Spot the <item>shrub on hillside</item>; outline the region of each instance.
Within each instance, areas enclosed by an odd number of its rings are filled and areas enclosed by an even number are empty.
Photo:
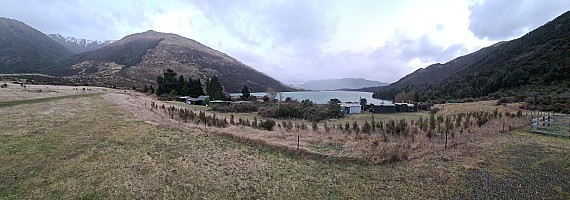
[[[289,119],[293,118],[300,119],[304,119],[317,122],[323,120],[334,118],[342,118],[344,115],[337,103],[329,102],[329,104],[323,105],[317,105],[308,100],[305,100],[300,103],[291,102],[279,105],[268,106],[261,109],[258,113],[259,116],[269,118],[282,118]]]
[[[212,106],[212,110],[214,111],[223,112],[238,113],[242,113],[257,112],[259,109],[259,105],[253,104],[238,104],[240,105],[221,106]]]
[[[274,121],[270,119],[263,121],[260,123],[259,122],[259,127],[263,128],[263,129],[268,131],[272,131],[275,125],[275,121]]]

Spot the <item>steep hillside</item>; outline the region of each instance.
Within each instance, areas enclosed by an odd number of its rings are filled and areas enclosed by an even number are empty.
[[[48,34],[46,35],[69,50],[74,53],[82,53],[95,50],[103,47],[113,43],[116,41],[112,40],[102,41],[90,40],[72,37],[65,37],[59,34]]]
[[[152,31],[147,32],[130,35],[110,45],[90,52],[79,54],[46,72],[55,75],[60,75],[70,76],[82,83],[104,85],[113,85],[123,87],[142,87],[142,85],[155,84],[156,77],[169,68],[186,77],[205,79],[217,76],[227,92],[238,92],[245,84],[253,91],[265,91],[269,86],[278,91],[290,91],[291,89],[272,78],[248,66],[225,54],[210,48],[195,41],[173,34],[169,34]]]
[[[38,72],[47,67],[53,65],[56,61],[73,54],[71,52],[61,45],[57,43],[41,32],[19,21],[7,18],[0,17],[0,73],[29,73]]]
[[[369,80],[361,78],[341,78],[339,79],[335,79],[315,80],[309,81],[305,83],[294,85],[297,87],[309,90],[329,90],[350,89],[357,89],[367,87],[383,86],[389,84],[381,82]]]
[[[397,82],[386,87],[378,88],[375,97],[380,98],[393,98],[397,93],[415,91],[418,101],[437,101],[453,99],[472,98],[488,96],[506,101],[525,101],[532,107],[547,110],[562,111],[570,107],[570,93],[567,89],[570,85],[570,43],[570,12],[566,12],[552,21],[521,37],[511,41],[499,43],[476,52],[456,59],[442,65],[438,64],[414,72],[401,79]]]

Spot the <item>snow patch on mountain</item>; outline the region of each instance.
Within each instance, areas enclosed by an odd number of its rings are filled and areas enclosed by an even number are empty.
[[[81,53],[94,50],[106,46],[115,42],[117,40],[108,40],[104,41],[92,40],[85,39],[72,37],[66,37],[59,34],[46,34],[47,36],[51,38],[55,41],[62,45],[70,50],[75,53]]]

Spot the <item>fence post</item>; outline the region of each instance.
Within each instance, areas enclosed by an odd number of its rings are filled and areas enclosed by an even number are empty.
[[[300,140],[300,136],[298,133],[298,137],[297,140],[298,138],[297,145],[297,152],[299,150]]]

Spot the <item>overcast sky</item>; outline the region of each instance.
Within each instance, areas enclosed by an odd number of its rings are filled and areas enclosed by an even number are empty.
[[[178,34],[195,40],[229,55],[285,83],[301,83],[309,80],[350,77],[358,77],[386,82],[393,82],[419,68],[438,62],[442,63],[500,41],[517,38],[560,15],[570,9],[570,0],[405,0],[399,1],[387,0],[240,0],[48,0],[0,0],[0,16],[17,19],[45,33],[57,33],[67,36],[99,40],[117,40],[129,34],[151,30]]]

